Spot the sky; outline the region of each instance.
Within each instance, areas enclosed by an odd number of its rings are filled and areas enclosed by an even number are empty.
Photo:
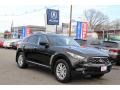
[[[120,6],[120,1],[118,0],[64,0],[64,3],[63,0],[18,0],[0,0],[0,32],[4,32],[6,30],[10,30],[11,24],[13,21],[13,26],[18,26],[31,25],[35,25],[44,26],[45,24],[45,18],[46,10],[47,8],[56,9],[60,11],[60,25],[63,22],[68,23],[69,21],[70,6],[72,3],[73,7],[73,12],[72,19],[79,21],[84,21],[85,19],[83,12],[86,10],[91,9],[95,9],[100,11],[109,17],[110,20],[120,19],[120,10],[119,12]]]

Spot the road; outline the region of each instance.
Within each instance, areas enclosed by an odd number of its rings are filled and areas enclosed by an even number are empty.
[[[50,70],[46,69],[42,67],[30,66],[29,68],[25,69],[19,69],[16,64],[15,59],[15,55],[16,51],[14,50],[8,49],[4,49],[0,48],[0,84],[2,85],[6,84],[4,85],[60,85],[63,83],[60,83],[55,79],[53,74],[51,74]],[[64,83],[68,85],[119,85],[120,83],[120,66],[113,66],[112,71],[104,76],[100,79],[92,79],[88,77],[84,77],[84,78],[78,76],[80,75],[76,75],[73,79],[72,82],[68,83]]]

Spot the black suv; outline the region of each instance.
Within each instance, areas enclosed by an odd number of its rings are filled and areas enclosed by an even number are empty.
[[[91,75],[91,77],[98,78],[102,77],[104,74],[110,72],[111,68],[111,64],[108,59],[108,55],[105,53],[99,51],[99,50],[92,48],[87,48],[89,47],[84,48],[80,48],[80,46],[77,42],[72,39],[71,38],[59,35],[52,34],[38,33],[36,34],[34,34],[24,39],[20,45],[18,45],[16,56],[16,61],[18,65],[18,67],[22,68],[26,68],[28,65],[29,64],[33,64],[43,66],[51,69],[51,70],[55,75],[57,80],[61,82],[66,82],[70,81],[70,80],[74,70],[75,71],[79,72],[83,75]]]

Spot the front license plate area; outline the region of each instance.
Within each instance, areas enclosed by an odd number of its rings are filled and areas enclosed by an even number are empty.
[[[101,71],[106,71],[107,70],[107,66],[102,66],[101,69]]]

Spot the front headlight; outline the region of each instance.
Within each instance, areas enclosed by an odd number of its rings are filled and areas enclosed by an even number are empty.
[[[69,55],[78,60],[84,60],[86,58],[84,57],[70,52],[67,52]]]

